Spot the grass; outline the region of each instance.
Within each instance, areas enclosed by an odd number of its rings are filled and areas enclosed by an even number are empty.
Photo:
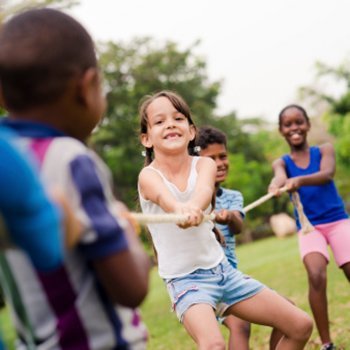
[[[237,253],[239,260],[239,266],[241,270],[259,280],[295,302],[300,307],[311,315],[307,297],[307,286],[306,273],[299,257],[296,236],[282,239],[273,237],[237,247]],[[142,308],[143,317],[148,326],[150,334],[149,350],[189,350],[196,349],[193,342],[178,322],[174,314],[170,312],[170,304],[164,284],[154,270],[151,277],[151,287],[150,292]],[[332,261],[328,267],[328,293],[329,311],[331,323],[331,333],[338,350],[350,349],[350,317],[349,284],[342,272]],[[261,326],[253,325],[250,343],[251,350],[267,350],[270,328]],[[315,328],[311,338],[305,350],[320,350],[320,341]],[[222,331],[227,339],[226,329],[222,327]]]
[[[300,307],[311,314],[307,299],[307,283],[305,270],[299,258],[296,236],[283,239],[273,237],[237,247],[240,269],[246,273],[251,275],[295,302]],[[141,308],[144,320],[148,327],[150,336],[148,350],[195,350],[194,343],[179,323],[170,309],[170,304],[164,284],[154,268],[151,275],[151,286],[149,294]],[[350,349],[350,315],[349,284],[341,271],[335,265],[332,260],[328,268],[328,293],[329,311],[331,323],[331,333],[338,350]],[[270,331],[268,327],[253,325],[250,346],[254,350],[267,350]],[[0,313],[0,321],[7,340],[12,342],[14,335],[9,318],[8,312],[6,309]],[[315,328],[311,338],[305,350],[318,350],[320,346],[319,338]],[[227,339],[227,330],[222,326],[222,331]]]

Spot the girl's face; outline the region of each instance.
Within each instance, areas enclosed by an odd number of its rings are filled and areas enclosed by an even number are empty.
[[[221,183],[226,179],[228,172],[229,167],[229,163],[228,156],[226,148],[224,144],[215,143],[213,144],[209,144],[205,149],[201,149],[200,154],[202,156],[210,157],[211,158],[215,161],[217,168],[216,181],[215,181],[217,185]]]
[[[310,129],[310,124],[304,115],[299,109],[293,107],[289,108],[284,112],[280,122],[280,126],[279,128],[280,132],[284,137],[290,146],[297,147],[306,144],[307,134]]]
[[[143,145],[148,148],[154,147],[153,148],[155,152],[160,150],[164,152],[176,152],[186,150],[190,141],[194,139],[195,135],[195,129],[193,125],[190,125],[188,119],[183,114],[176,110],[168,98],[162,96],[151,102],[146,111],[148,119],[147,133],[141,134],[141,141]]]

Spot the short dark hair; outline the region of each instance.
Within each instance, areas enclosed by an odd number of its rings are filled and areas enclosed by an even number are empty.
[[[308,124],[309,122],[310,124],[310,120],[308,115],[306,111],[302,106],[295,104],[291,104],[286,106],[280,111],[278,119],[279,123],[279,127],[281,127],[282,121],[283,116],[285,112],[289,109],[290,109],[294,108],[298,110],[302,113],[305,118]]]
[[[221,144],[225,146],[226,149],[227,147],[227,138],[224,132],[214,127],[210,126],[203,126],[198,129],[196,140],[195,139],[196,146],[198,146],[202,149],[206,149],[209,145],[214,144]]]
[[[52,102],[63,94],[70,78],[83,73],[86,69],[97,66],[94,44],[91,37],[81,24],[68,15],[57,10],[44,8],[28,10],[15,16],[5,23],[0,33],[0,82],[6,107],[10,109],[19,110]]]

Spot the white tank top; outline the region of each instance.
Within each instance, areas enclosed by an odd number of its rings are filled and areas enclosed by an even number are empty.
[[[161,277],[166,279],[178,277],[186,275],[200,268],[205,269],[213,268],[224,259],[224,253],[212,230],[214,225],[211,221],[207,221],[196,227],[192,227],[185,229],[179,228],[176,224],[170,223],[165,223],[149,224],[148,226],[158,257],[158,270]],[[165,184],[178,201],[184,202],[188,201],[193,194],[197,178],[197,172],[196,167],[199,157],[193,157],[191,165],[190,173],[185,191],[180,191],[173,183],[169,182],[163,174],[158,170],[151,166],[146,167],[160,175]],[[157,205],[149,200],[145,200],[139,191],[140,204],[142,211],[146,214],[163,214],[166,212]],[[205,212],[209,213],[211,209],[210,205]]]

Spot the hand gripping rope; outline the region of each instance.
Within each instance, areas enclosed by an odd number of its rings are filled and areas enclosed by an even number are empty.
[[[155,223],[179,223],[187,219],[187,214],[176,214],[172,213],[160,214],[152,214],[134,213],[130,213],[131,218],[135,220],[139,225],[145,225]],[[298,214],[301,227],[301,233],[304,234],[308,233],[314,230],[313,226],[311,224],[304,213],[302,204],[300,200],[298,192],[292,192],[292,201],[296,209]],[[243,211],[246,213],[254,208],[258,206],[275,196],[272,192],[265,195],[243,208]],[[215,212],[208,215],[204,215],[203,221],[213,221],[215,218]],[[285,192],[288,190],[286,187],[280,188],[280,192]]]

